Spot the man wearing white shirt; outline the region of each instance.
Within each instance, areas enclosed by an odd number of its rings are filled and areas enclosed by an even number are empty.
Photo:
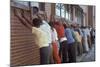
[[[43,20],[42,22],[44,23],[39,27],[45,32],[46,32],[47,35],[46,35],[48,38],[48,42],[50,45],[51,41],[51,33],[50,35],[51,31],[51,28],[48,23],[47,21]]]
[[[84,27],[82,28],[83,36],[83,44],[84,52],[88,52],[89,50],[89,48],[87,40],[88,40],[87,36],[87,32],[86,27]]]
[[[50,63],[54,63],[53,58],[52,52],[52,48],[51,41],[52,43],[51,32],[51,28],[47,21],[47,19],[45,13],[42,11],[40,11],[39,13],[39,17],[42,19],[42,23],[44,23],[40,26],[41,30],[42,30],[47,34],[44,36],[47,36],[47,40],[50,47],[50,54],[51,60],[50,58]]]

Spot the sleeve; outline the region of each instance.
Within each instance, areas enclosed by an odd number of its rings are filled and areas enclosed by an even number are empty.
[[[81,35],[83,38],[83,34],[82,30],[80,30],[81,34]]]
[[[32,27],[32,33],[35,33],[39,30],[34,27]]]
[[[32,27],[32,33],[36,32],[35,31],[34,27]]]
[[[71,32],[74,39],[75,37],[75,35],[73,30],[71,30]]]
[[[58,36],[56,30],[54,28],[55,38],[57,40],[58,40]]]
[[[74,31],[72,31],[72,35],[75,40],[76,41],[77,41],[76,32]]]

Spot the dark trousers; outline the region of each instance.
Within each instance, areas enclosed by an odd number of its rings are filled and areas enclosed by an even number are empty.
[[[91,38],[92,37],[88,36],[88,43],[90,49],[92,47]]]
[[[59,54],[62,59],[62,63],[67,63],[68,61],[68,52],[67,41],[66,40],[60,43],[60,45]]]
[[[53,48],[52,44],[49,44],[50,56],[49,60],[49,64],[54,64],[53,55]]]
[[[50,47],[48,46],[49,47],[44,47],[40,48],[40,64],[49,64],[50,54]]]
[[[68,51],[69,63],[74,62],[76,62],[76,44],[74,43],[70,43],[72,44],[68,44]]]

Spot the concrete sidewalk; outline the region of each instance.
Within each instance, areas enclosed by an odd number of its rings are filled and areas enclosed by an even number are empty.
[[[95,45],[93,45],[91,49],[90,49],[88,53],[83,53],[83,55],[81,56],[77,56],[77,62],[86,62],[95,61]]]

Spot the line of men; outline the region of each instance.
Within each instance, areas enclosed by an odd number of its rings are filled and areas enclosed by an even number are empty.
[[[41,10],[40,12],[38,7],[33,7],[34,19],[31,21],[28,20],[24,15],[22,11],[21,13],[15,10],[15,15],[21,22],[22,23],[28,27],[32,32],[33,36],[34,34],[34,38],[35,44],[39,47],[40,53],[40,64],[51,64],[58,63],[56,64],[65,63],[69,63],[76,62],[76,56],[79,56],[83,54],[83,52],[88,52],[89,50],[92,46],[92,41],[94,41],[95,32],[92,36],[92,30],[90,35],[90,30],[86,27],[81,27],[77,24],[70,24],[64,19],[57,17],[56,17],[53,15],[52,14],[50,20],[48,23],[46,13],[42,11]],[[28,24],[31,23],[33,24]]]

